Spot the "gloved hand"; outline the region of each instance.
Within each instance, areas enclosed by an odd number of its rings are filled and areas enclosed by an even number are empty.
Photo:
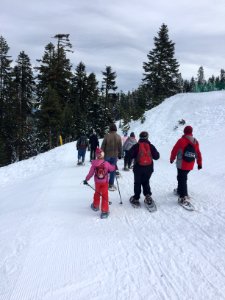
[[[200,165],[198,165],[198,170],[202,169],[202,166]]]
[[[88,185],[88,184],[87,180],[84,180],[83,183],[84,185]]]
[[[170,160],[170,162],[172,165],[174,161],[172,160]]]

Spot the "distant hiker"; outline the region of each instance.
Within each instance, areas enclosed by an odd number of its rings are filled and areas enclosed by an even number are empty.
[[[76,146],[78,151],[78,160],[77,164],[80,165],[84,165],[85,160],[86,150],[88,146],[88,140],[84,132],[82,132],[80,137],[78,138]]]
[[[149,205],[152,205],[153,200],[151,196],[152,194],[150,186],[150,178],[154,170],[153,167],[153,160],[158,160],[160,156],[159,152],[157,150],[154,145],[149,142],[148,137],[148,132],[144,131],[139,134],[139,140],[128,152],[129,157],[134,160],[134,164],[133,168],[134,176],[134,195],[130,199],[131,204],[140,205],[139,201],[141,193],[141,186],[143,189],[143,193],[145,197],[144,202]]]
[[[90,207],[95,211],[99,211],[100,199],[100,195],[101,197],[101,218],[105,218],[108,217],[109,213],[109,209],[108,188],[108,172],[111,172],[115,170],[115,166],[111,164],[104,160],[104,153],[102,149],[98,148],[96,150],[96,155],[97,159],[96,160],[92,160],[92,164],[88,174],[83,182],[84,184],[88,184],[88,180],[94,175],[95,187],[95,191],[94,195],[93,202]]]
[[[94,160],[95,158],[95,153],[98,146],[99,148],[99,143],[97,135],[95,131],[93,129],[93,133],[92,133],[89,138],[90,154],[90,161]]]
[[[130,136],[128,137],[123,145],[123,150],[125,154],[124,159],[124,170],[128,172],[131,167],[132,160],[128,154],[128,152],[131,148],[131,147],[137,143],[137,140],[136,140],[134,132],[131,132]]]
[[[128,133],[129,132],[125,131],[124,130],[123,135],[121,138],[122,142],[122,148],[123,146],[126,141],[128,137]],[[125,152],[123,150],[122,155],[123,158],[125,156]]]
[[[117,164],[117,158],[121,159],[122,151],[122,143],[121,138],[117,133],[116,134],[117,130],[116,124],[111,124],[109,129],[109,133],[105,135],[101,146],[102,149],[105,153],[105,160],[109,162],[110,164],[115,165]],[[115,175],[115,171],[114,171],[110,173],[109,186],[109,190],[111,191],[115,191],[116,189],[115,184],[114,186]]]
[[[183,204],[188,203],[188,192],[187,185],[188,173],[192,170],[194,166],[195,160],[197,160],[198,170],[202,169],[202,156],[199,148],[199,144],[197,140],[192,136],[193,128],[190,126],[186,126],[184,129],[184,134],[176,143],[171,151],[170,162],[172,164],[176,157],[177,175],[178,187],[173,191],[179,196],[178,203]]]

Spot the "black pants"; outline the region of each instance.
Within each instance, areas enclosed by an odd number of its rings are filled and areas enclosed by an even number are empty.
[[[96,156],[95,154],[96,148],[91,148],[90,151],[90,161],[93,160],[95,160]]]
[[[153,172],[153,171],[152,167],[148,166],[141,166],[135,165],[133,169],[134,175],[134,198],[138,200],[140,197],[141,191],[141,187],[143,188],[143,192],[144,196],[153,194],[151,193],[150,182],[150,178]]]
[[[128,156],[128,152],[129,151],[125,150],[124,164],[124,168],[128,167],[129,168],[130,168],[132,160],[131,159],[129,155]]]
[[[178,172],[177,175],[178,186],[177,191],[180,197],[184,197],[188,195],[187,185],[188,173],[191,171],[189,170],[185,170],[177,169]]]

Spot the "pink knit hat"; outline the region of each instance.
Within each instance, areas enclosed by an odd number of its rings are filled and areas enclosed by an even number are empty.
[[[190,126],[186,126],[184,129],[184,134],[192,134],[193,130],[194,129]]]
[[[102,149],[101,148],[97,148],[95,154],[96,152],[96,157],[99,159],[103,159],[104,157],[104,153]]]

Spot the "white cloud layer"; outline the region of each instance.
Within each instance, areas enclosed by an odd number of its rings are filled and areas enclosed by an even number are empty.
[[[116,0],[112,1],[102,0],[46,0],[25,0],[21,1],[11,0],[2,0],[0,14],[0,33],[6,40],[10,48],[9,54],[15,60],[20,52],[24,51],[30,58],[33,64],[36,64],[36,59],[40,59],[43,55],[45,46],[50,42],[55,42],[52,38],[56,33],[69,33],[74,52],[70,57],[74,70],[80,61],[84,62],[88,72],[95,72],[100,82],[102,78],[101,71],[105,70],[105,65],[110,65],[117,74],[117,86],[124,91],[135,89],[141,82],[143,71],[142,65],[147,59],[147,55],[154,45],[153,39],[157,34],[163,22],[168,26],[170,39],[175,43],[175,56],[180,64],[180,70],[184,78],[188,79],[197,75],[197,71],[200,66],[204,67],[206,79],[212,75],[218,76],[221,68],[225,68],[225,43],[224,0],[176,1],[160,0],[156,1],[148,0]]]

